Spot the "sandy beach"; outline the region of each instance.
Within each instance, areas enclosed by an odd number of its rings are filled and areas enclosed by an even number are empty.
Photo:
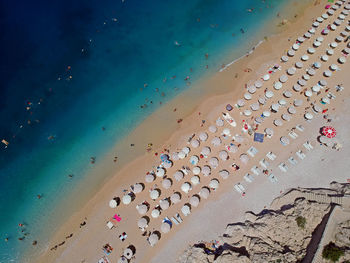
[[[200,240],[213,238],[222,232],[227,223],[244,219],[244,211],[251,210],[257,212],[269,205],[275,197],[292,187],[317,187],[328,186],[332,180],[343,182],[347,179],[347,175],[341,172],[350,168],[349,163],[343,161],[349,154],[349,141],[346,135],[349,129],[349,80],[346,73],[350,70],[348,62],[342,64],[337,61],[343,55],[342,51],[350,42],[340,41],[334,49],[328,46],[348,26],[348,17],[334,30],[323,36],[323,41],[313,54],[308,53],[308,49],[321,34],[322,29],[333,22],[344,9],[344,3],[315,28],[315,33],[310,34],[310,39],[306,38],[284,64],[280,59],[296,43],[296,39],[310,29],[316,18],[327,12],[325,0],[310,6],[304,14],[299,14],[295,21],[279,28],[281,32],[269,38],[256,48],[254,52],[201,84],[203,89],[218,88],[218,95],[205,98],[198,107],[190,103],[192,96],[200,96],[199,89],[191,89],[169,103],[160,111],[155,113],[135,130],[119,147],[126,148],[133,142],[141,152],[146,147],[145,138],[153,143],[152,150],[122,167],[112,179],[108,180],[86,205],[66,222],[47,246],[47,250],[34,262],[97,262],[104,254],[101,248],[108,243],[114,248],[108,257],[111,262],[117,262],[129,244],[136,248],[135,258],[131,262],[175,262],[187,245]],[[146,200],[150,206],[146,214],[150,219],[146,232],[159,231],[163,218],[179,213],[183,220],[181,224],[173,226],[169,233],[162,233],[159,242],[152,248],[136,224],[141,216],[135,207]],[[173,161],[173,167],[166,169],[166,177],[172,179],[172,186],[168,189],[162,188],[162,178],[157,177],[152,183],[145,183],[145,174],[161,165],[160,154],[169,151],[170,158],[174,152],[179,152],[184,147],[190,147],[190,153],[182,160]],[[255,128],[254,119],[270,109],[272,104],[277,104],[283,99],[286,104],[258,125],[256,132],[263,133],[266,128],[273,128],[274,133],[272,138],[265,137],[263,143],[253,142],[253,137],[242,131],[246,123]],[[191,181],[193,171],[177,182],[172,175],[183,166],[189,166],[191,170],[196,166],[209,165],[210,157],[218,157],[218,167],[212,168],[210,177],[200,174],[200,183],[195,186]],[[202,199],[197,207],[192,207],[190,216],[184,216],[181,212],[182,206],[186,203],[215,177],[221,183],[217,191],[212,189],[208,199]],[[331,125],[337,129],[337,140],[344,146],[338,151],[325,147],[316,141],[323,125]],[[130,184],[143,183],[146,189],[135,195],[135,199],[128,205],[121,204],[113,209],[108,206],[109,201],[116,196],[121,198],[124,194],[123,190],[130,191]],[[293,85],[303,78],[312,63],[320,60],[320,56],[326,54],[326,49],[332,49],[334,54],[316,70],[299,93],[293,90]],[[264,158],[270,163],[267,173],[276,177],[278,182],[273,183],[263,174],[254,177],[254,182],[248,183],[242,178]],[[181,192],[182,197],[181,201],[164,210],[158,218],[151,218],[151,212],[161,199],[171,196],[175,192]],[[224,151],[232,140],[231,136],[223,136],[224,129],[229,129],[231,134],[244,136],[243,142],[233,142],[239,146],[237,153],[228,153],[229,159],[224,161],[219,158],[219,152]],[[287,75],[286,70],[294,66],[306,54],[310,57],[303,63],[303,67],[288,77],[282,88],[278,90],[273,87],[282,75]],[[245,100],[245,106],[238,108],[234,106],[247,92],[246,88],[254,84],[259,79],[263,86],[251,94],[252,99]],[[260,98],[265,97],[267,90],[275,93],[256,111],[252,111],[247,117],[242,113]],[[235,119],[238,126],[234,127],[223,120],[223,126],[216,119],[221,118],[227,104],[233,105],[233,110],[228,113]],[[316,85],[323,78],[328,84],[318,94],[314,92],[308,101],[303,91]],[[212,149],[209,158],[200,158],[197,165],[191,165],[189,160],[192,155],[200,156],[203,146],[208,146]],[[194,139],[198,139],[198,134],[204,131],[208,134],[207,140],[201,141],[197,149],[187,142],[194,133]],[[156,126],[167,122],[169,130],[174,131],[169,138],[167,133],[159,134],[154,131]],[[254,157],[247,155],[249,159],[246,165],[240,158],[240,154],[245,154],[252,145],[258,150]],[[112,229],[108,229],[106,223],[115,214],[121,215],[122,220]],[[294,130],[299,136],[294,140],[287,134],[300,123],[304,127],[304,131]],[[281,114],[287,114],[291,121],[283,121],[282,127],[275,127],[274,119],[281,119]],[[320,100],[330,92],[337,96],[328,104],[321,104]],[[333,63],[341,69],[332,71],[332,76],[327,78],[322,75]],[[160,197],[153,201],[150,197],[150,188],[161,190]],[[302,105],[294,107],[297,113],[289,114],[288,109],[296,100],[302,100]],[[187,193],[181,191],[181,185],[185,182],[191,182],[192,190]],[[314,112],[311,103],[315,103],[327,111],[323,114]],[[233,186],[239,182],[245,189],[244,197],[235,190]],[[285,174],[277,167],[282,161],[289,167]],[[289,144],[285,147],[279,142],[282,136],[289,138]],[[302,161],[295,154],[300,149],[307,155]],[[218,174],[223,170],[228,170],[230,175],[226,180]],[[267,159],[266,154],[271,151],[278,157],[272,161]],[[293,155],[298,162],[294,167],[288,162],[288,158]],[[311,151],[306,150],[303,145],[307,140],[314,146]],[[221,142],[219,146],[212,145],[212,139],[216,137],[220,137]],[[304,116],[306,112],[312,113],[313,119],[307,122]],[[343,91],[337,92],[334,87],[340,84],[345,87]],[[217,130],[214,134],[207,130],[213,125],[217,126]],[[126,241],[122,241],[118,238],[125,231],[127,235]],[[233,171],[232,166],[233,162],[240,166],[239,171]],[[269,74],[270,79],[266,81],[260,80],[264,74]],[[279,68],[273,73],[267,72],[277,64]],[[329,124],[324,117],[327,113],[332,120]],[[179,102],[188,105],[186,110],[179,106]],[[193,112],[187,116],[182,114],[189,109]],[[287,90],[291,92],[290,98],[283,93]],[[54,250],[50,249],[64,241],[65,242]],[[227,94],[227,88],[232,90]],[[77,191],[84,191],[83,187]]]

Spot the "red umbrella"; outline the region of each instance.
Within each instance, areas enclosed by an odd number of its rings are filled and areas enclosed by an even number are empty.
[[[322,128],[322,134],[325,136],[329,138],[332,138],[336,136],[336,132],[335,128],[334,128],[330,126],[326,126]]]

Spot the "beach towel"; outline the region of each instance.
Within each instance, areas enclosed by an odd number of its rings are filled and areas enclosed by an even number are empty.
[[[113,219],[118,220],[116,221],[120,222],[122,218],[120,217],[116,214],[113,216]]]

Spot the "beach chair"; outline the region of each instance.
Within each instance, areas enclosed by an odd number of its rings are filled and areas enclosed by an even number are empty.
[[[171,221],[176,225],[180,224],[179,223],[174,217],[171,217]]]
[[[278,179],[272,174],[270,174],[268,178],[272,183],[274,183],[278,182]]]
[[[252,183],[254,179],[249,173],[246,173],[244,177],[245,181],[249,183]]]
[[[107,224],[106,224],[109,229],[111,229],[115,227],[115,225],[110,221],[108,221]]]
[[[279,169],[283,172],[287,172],[288,167],[287,166],[286,164],[282,162],[283,163],[280,163],[278,167],[279,167]]]
[[[296,138],[298,137],[298,134],[296,133],[292,130],[290,133]]]
[[[234,188],[238,193],[242,194],[243,192],[238,185],[240,184],[236,184],[235,183]]]
[[[328,93],[328,97],[331,99],[335,99],[336,97],[333,93],[329,92]]]
[[[223,118],[228,122],[231,126],[236,127],[237,124],[236,123],[233,117],[228,113],[222,113]]]
[[[304,130],[304,127],[300,124],[296,126],[296,130],[297,129],[301,132],[305,131]]]
[[[293,165],[296,165],[298,162],[293,158],[295,157],[290,156],[292,157],[289,157],[288,161]]]
[[[305,148],[306,149],[309,151],[314,148],[312,146],[309,142],[305,142],[303,145]]]
[[[307,156],[300,150],[296,152],[296,155],[302,160]]]
[[[251,170],[255,175],[259,175],[261,172],[261,170],[256,166],[255,166],[251,168]]]
[[[179,222],[180,223],[184,222],[183,221],[179,213],[176,213],[175,216],[176,218]]]
[[[267,153],[266,156],[268,158],[272,161],[276,159],[277,156],[273,153],[271,151]]]
[[[289,132],[288,134],[292,139],[296,139],[296,138],[292,132]]]
[[[251,157],[254,157],[258,152],[258,150],[254,147],[253,146],[249,148],[247,152]]]
[[[259,164],[264,168],[267,169],[267,168],[269,165],[269,164],[265,159],[261,159],[263,160],[260,160]]]
[[[240,188],[242,192],[245,192],[245,190],[244,186],[240,183],[238,183],[238,187]]]

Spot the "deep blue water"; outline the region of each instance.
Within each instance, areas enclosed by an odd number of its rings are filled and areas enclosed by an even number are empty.
[[[1,0],[0,5],[0,138],[9,141],[9,147],[0,146],[0,262],[17,261],[22,250],[30,247],[33,240],[39,238],[36,234],[47,219],[56,216],[54,206],[75,188],[89,167],[90,156],[100,156],[158,107],[187,88],[184,78],[190,76],[192,82],[205,73],[216,71],[223,62],[234,60],[223,56],[234,47],[244,45],[266,19],[276,15],[281,6],[288,1],[270,0],[261,1],[253,0],[236,1],[230,0],[215,1],[211,0],[151,0],[147,1],[125,0],[124,4],[120,0],[86,1]],[[28,235],[22,242],[17,239],[24,234],[18,226],[20,222],[25,222]],[[41,234],[41,242],[46,241],[50,233]],[[68,179],[67,174],[74,174],[74,184]],[[42,194],[43,198],[39,201],[36,194]],[[246,10],[250,8],[255,8],[251,14]],[[147,108],[141,109],[142,104],[147,104]],[[6,237],[10,238],[8,242],[2,242]],[[246,32],[241,34],[241,27]],[[208,52],[209,58],[204,57]]]

